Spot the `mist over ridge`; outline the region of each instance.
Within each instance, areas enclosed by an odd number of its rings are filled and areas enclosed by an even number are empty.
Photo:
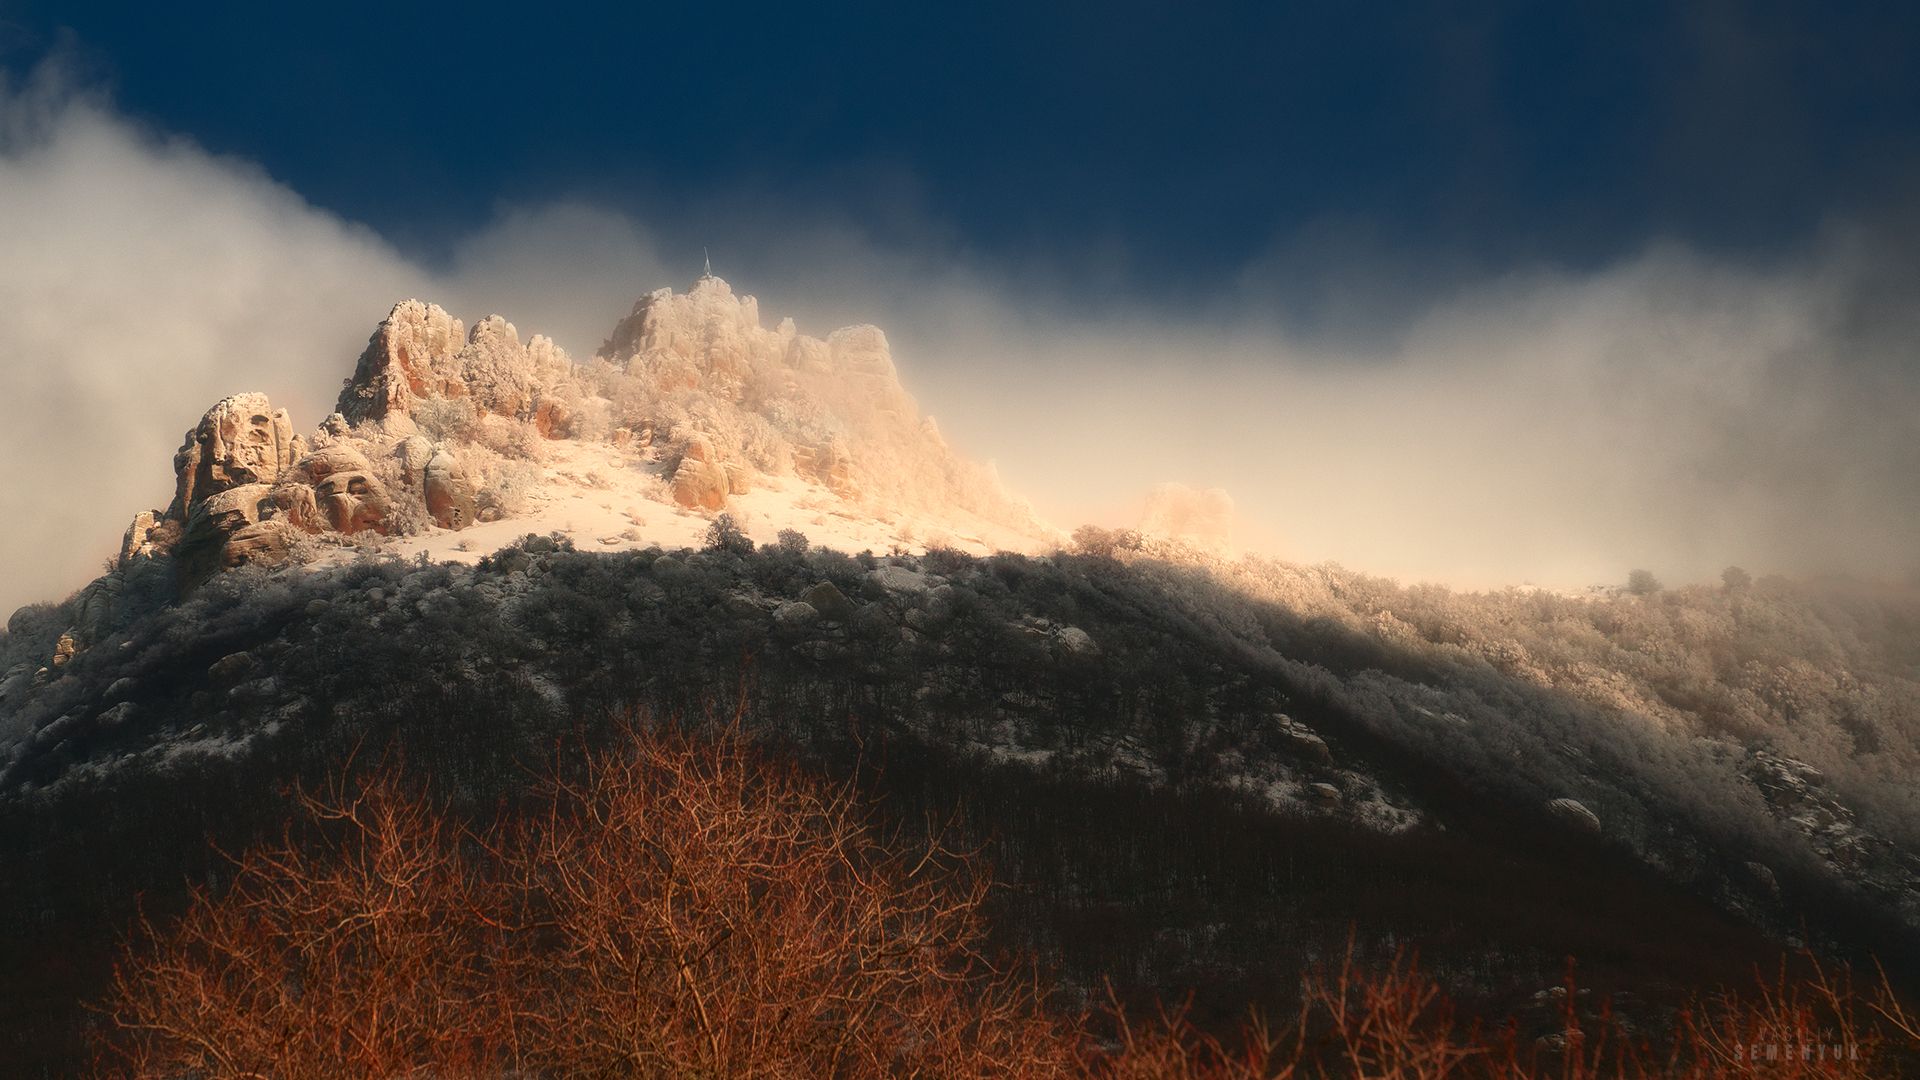
[[[206,405],[231,392],[263,389],[307,427],[322,417],[367,334],[396,299],[420,295],[473,319],[494,311],[584,357],[640,293],[693,279],[689,255],[707,238],[734,284],[811,333],[868,321],[888,331],[905,384],[964,455],[995,461],[1006,483],[1057,525],[1124,523],[1147,488],[1164,480],[1229,489],[1238,506],[1241,545],[1287,558],[1465,585],[1615,581],[1640,565],[1676,581],[1706,579],[1731,562],[1758,572],[1907,574],[1920,508],[1920,377],[1911,361],[1913,265],[1896,244],[1905,216],[1834,224],[1799,252],[1756,268],[1669,244],[1587,273],[1531,266],[1404,286],[1420,272],[1318,241],[1309,252],[1284,240],[1199,304],[1121,296],[1089,306],[1058,269],[995,266],[931,221],[919,246],[876,241],[859,224],[799,208],[780,216],[713,203],[646,222],[582,201],[507,206],[431,263],[310,203],[251,164],[142,127],[49,69],[0,99],[0,229],[13,239],[0,258],[0,458],[9,464],[0,507],[13,526],[0,541],[0,609],[61,595],[88,579],[113,548],[130,508],[151,505],[165,492],[167,454]],[[1273,314],[1297,309],[1303,279],[1348,315],[1309,330]]]

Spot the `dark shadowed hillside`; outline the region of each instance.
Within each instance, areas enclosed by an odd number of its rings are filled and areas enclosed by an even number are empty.
[[[1464,1000],[1524,1016],[1575,954],[1589,983],[1639,1002],[1653,1024],[1691,988],[1734,979],[1798,934],[1845,953],[1871,951],[1911,975],[1913,850],[1900,790],[1877,780],[1907,749],[1911,600],[1786,582],[1587,600],[1517,594],[1471,597],[1256,561],[1227,564],[1083,534],[1083,554],[858,556],[811,549],[797,537],[759,550],[722,524],[704,550],[590,553],[532,536],[469,567],[377,558],[328,569],[238,570],[215,577],[183,602],[128,606],[89,647],[48,671],[18,670],[52,654],[74,602],[18,612],[6,637],[5,730],[16,733],[0,802],[5,845],[37,869],[0,884],[5,913],[27,945],[13,976],[48,993],[6,992],[8,1040],[21,1054],[59,1054],[83,1019],[72,1000],[95,990],[137,898],[164,912],[187,880],[218,880],[222,865],[206,838],[231,848],[280,828],[290,781],[318,782],[353,760],[392,757],[472,814],[517,798],[534,775],[628,714],[694,717],[742,708],[755,737],[863,782],[896,821],[950,820],[998,869],[994,933],[1039,957],[1071,1004],[1111,974],[1125,995],[1196,993],[1202,1015],[1234,1017],[1249,999],[1285,1005],[1302,960],[1337,953],[1352,931],[1363,954],[1381,958],[1410,943]],[[1877,749],[1833,747],[1829,727],[1878,731]],[[1877,700],[1888,707],[1867,717],[1845,703]]]

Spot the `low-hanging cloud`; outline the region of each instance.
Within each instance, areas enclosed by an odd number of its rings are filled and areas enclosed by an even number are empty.
[[[307,202],[253,165],[150,131],[45,72],[25,86],[0,87],[0,556],[0,608],[63,595],[95,573],[134,510],[166,501],[171,451],[209,403],[232,391],[262,389],[308,427],[325,413],[369,332],[396,299],[434,298],[468,319],[495,310],[585,356],[641,292],[690,280],[701,235],[723,239],[722,272],[810,331],[859,320],[886,326],[906,381],[962,450],[996,460],[1005,479],[1057,523],[1123,520],[1147,486],[1167,479],[1229,488],[1240,506],[1244,541],[1285,557],[1466,584],[1618,580],[1631,565],[1687,580],[1738,562],[1757,571],[1907,573],[1920,512],[1920,376],[1914,360],[1913,261],[1872,229],[1837,226],[1797,256],[1751,267],[1660,244],[1618,265],[1580,274],[1535,266],[1423,289],[1405,263],[1374,273],[1321,244],[1343,310],[1369,312],[1366,332],[1296,331],[1300,284],[1314,265],[1282,250],[1203,303],[1079,306],[1073,291],[970,255],[955,237],[929,226],[924,243],[876,242],[845,218],[812,211],[735,216],[723,201],[649,222],[583,201],[506,208],[431,265]]]

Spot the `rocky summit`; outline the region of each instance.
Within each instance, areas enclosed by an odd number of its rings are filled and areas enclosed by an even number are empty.
[[[1051,535],[1024,504],[1005,492],[990,472],[955,455],[901,385],[884,332],[873,326],[844,327],[820,339],[799,333],[791,319],[764,327],[755,297],[737,295],[725,280],[705,275],[685,294],[662,288],[639,299],[590,361],[576,361],[546,336],[523,339],[514,324],[495,314],[467,326],[439,306],[414,299],[397,304],[372,335],[341,392],[335,412],[306,434],[262,392],[236,394],[214,404],[186,436],[175,458],[176,492],[166,508],[137,513],[124,538],[119,561],[167,559],[183,592],[224,568],[316,559],[337,548],[412,541],[409,553],[455,547],[433,536],[511,519],[513,533],[550,531],[540,512],[568,488],[615,495],[627,520],[601,523],[611,545],[681,539],[672,527],[653,537],[631,523],[653,502],[658,516],[738,510],[742,496],[771,487],[786,498],[745,516],[769,535],[780,526],[859,522],[885,546],[924,547],[929,540],[986,548],[1033,546]]]

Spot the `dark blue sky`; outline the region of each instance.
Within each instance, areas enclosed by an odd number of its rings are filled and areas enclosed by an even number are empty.
[[[1208,288],[1276,245],[1359,244],[1388,259],[1446,253],[1451,264],[1486,270],[1529,259],[1587,266],[1661,237],[1757,257],[1802,242],[1825,216],[1867,214],[1909,198],[1920,164],[1920,4],[1480,4],[759,4],[395,6],[114,4],[0,0],[0,61],[18,73],[63,44],[132,116],[258,163],[313,202],[369,225],[428,259],[505,203],[578,196],[625,209],[684,243],[722,213],[770,224],[788,213],[842,219],[905,244],[927,235],[1004,266],[1096,271],[1126,288]]]

